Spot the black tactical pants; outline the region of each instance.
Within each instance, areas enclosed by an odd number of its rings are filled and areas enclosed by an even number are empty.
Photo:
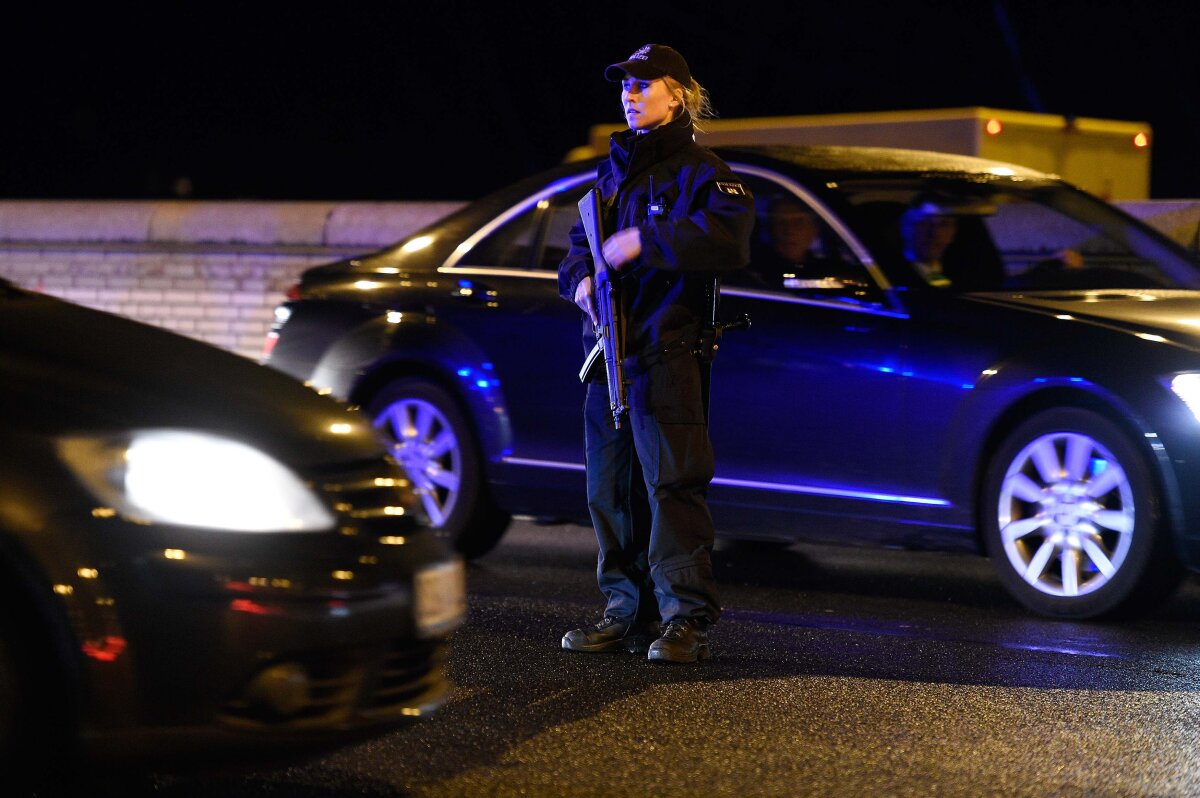
[[[643,621],[694,618],[710,624],[718,619],[720,610],[710,559],[715,534],[705,496],[715,468],[701,396],[699,362],[686,348],[673,356],[640,368],[630,368],[630,407],[619,430],[614,430],[605,383],[588,383],[584,411],[589,507],[599,546],[597,572],[598,584],[607,601],[606,615]]]

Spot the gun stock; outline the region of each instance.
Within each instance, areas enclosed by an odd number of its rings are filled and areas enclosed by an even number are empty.
[[[628,407],[628,386],[624,371],[624,320],[621,314],[617,287],[609,278],[609,267],[602,253],[603,239],[600,190],[593,188],[579,202],[578,206],[594,263],[594,299],[597,309],[598,324],[595,328],[598,346],[602,349],[608,388],[609,403],[615,429],[621,429],[621,419]],[[586,377],[587,367],[581,373],[581,379]]]

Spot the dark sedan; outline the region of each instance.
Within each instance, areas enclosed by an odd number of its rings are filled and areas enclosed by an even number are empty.
[[[450,694],[443,667],[447,637],[465,612],[462,562],[433,534],[405,476],[361,414],[262,365],[180,336],[0,283],[0,593],[0,744],[6,783],[22,772],[37,781],[50,766],[66,773],[71,752],[106,759],[334,744],[352,735],[382,731],[437,709]]]
[[[1165,596],[1200,559],[1200,269],[1186,251],[1112,206],[1043,173],[968,157],[884,149],[776,147],[718,150],[753,191],[760,214],[752,264],[723,282],[720,311],[726,319],[749,315],[751,328],[726,332],[714,367],[710,414],[718,469],[709,497],[719,535],[780,541],[805,540],[986,553],[1015,597],[1040,614],[1081,618],[1146,607]],[[378,428],[389,433],[429,512],[469,557],[492,547],[512,514],[588,523],[583,476],[580,312],[557,295],[556,273],[581,196],[594,180],[595,161],[564,165],[489,196],[387,249],[306,272],[294,298],[280,307],[267,363],[363,407]]]

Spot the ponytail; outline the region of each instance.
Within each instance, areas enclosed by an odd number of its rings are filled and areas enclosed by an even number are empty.
[[[690,115],[697,130],[704,131],[698,123],[707,120],[716,118],[717,114],[711,103],[710,97],[706,89],[693,78],[689,86],[685,86],[671,77],[666,77],[667,84],[672,90],[679,89],[682,93],[682,106]]]

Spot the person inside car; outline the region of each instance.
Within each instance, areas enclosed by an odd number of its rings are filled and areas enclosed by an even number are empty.
[[[566,632],[561,647],[576,652],[631,651],[663,662],[695,662],[710,656],[708,630],[721,614],[711,562],[715,533],[705,496],[715,469],[702,384],[708,353],[701,352],[700,332],[711,323],[710,299],[716,274],[739,269],[747,264],[754,211],[752,193],[721,159],[694,141],[694,122],[711,114],[706,90],[694,80],[684,56],[669,46],[649,43],[604,71],[607,79],[620,82],[622,107],[629,129],[611,135],[609,160],[600,163],[597,184],[603,203],[603,257],[617,276],[625,325],[626,374],[629,380],[629,410],[616,430],[602,369],[587,385],[584,412],[588,502],[598,544],[597,579],[606,604],[601,622]],[[571,249],[559,268],[559,293],[584,311],[584,352],[595,345],[594,265],[582,221],[571,230]]]
[[[758,222],[750,266],[736,277],[740,284],[774,289],[789,288],[841,289],[851,285],[862,285],[865,277],[861,267],[828,254],[827,243],[832,237],[814,210],[793,195],[781,195],[764,201],[765,209]]]
[[[946,274],[944,259],[947,250],[954,241],[958,230],[958,218],[946,206],[928,198],[919,198],[901,215],[899,224],[903,247],[903,255],[922,278],[931,286],[943,288],[952,286],[952,279]]]
[[[917,195],[902,214],[898,223],[903,257],[926,284],[939,289],[953,289],[957,291],[998,291],[1006,287],[1005,266],[984,220],[998,212],[995,205],[983,199],[930,192]]]

